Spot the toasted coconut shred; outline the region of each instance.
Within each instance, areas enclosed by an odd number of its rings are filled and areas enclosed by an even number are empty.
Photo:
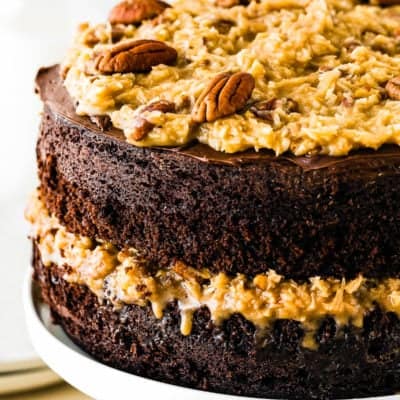
[[[66,271],[63,278],[68,282],[86,286],[102,301],[109,301],[118,309],[127,304],[142,306],[150,304],[156,318],[162,318],[164,309],[170,302],[177,301],[181,315],[181,331],[183,335],[190,335],[194,311],[206,305],[215,324],[219,324],[234,314],[240,314],[254,325],[261,333],[279,319],[288,319],[300,322],[305,331],[303,346],[312,349],[316,348],[315,334],[322,320],[331,316],[339,326],[351,325],[362,328],[364,316],[378,306],[384,311],[393,312],[400,316],[400,279],[387,278],[380,280],[365,278],[361,275],[352,280],[314,277],[303,283],[299,283],[281,276],[272,270],[258,275],[251,279],[242,274],[231,277],[223,273],[212,274],[207,268],[196,270],[180,262],[173,264],[168,268],[151,272],[135,249],[118,250],[111,244],[68,233],[55,217],[50,215],[38,197],[33,197],[26,214],[33,227],[32,235],[38,246],[44,266],[56,265]]]
[[[217,150],[230,153],[251,149],[270,149],[279,154],[289,151],[296,155],[315,154],[344,155],[360,147],[376,149],[385,143],[400,144],[400,102],[387,96],[385,88],[388,81],[400,75],[399,38],[400,7],[381,7],[349,0],[285,0],[253,1],[247,6],[238,6],[227,9],[215,7],[213,0],[176,0],[155,20],[144,21],[140,26],[100,24],[96,25],[81,24],[74,44],[64,62],[66,74],[65,86],[74,100],[78,102],[77,112],[82,115],[109,115],[114,126],[123,130],[128,141],[138,146],[173,146],[185,144],[195,139]],[[178,51],[178,59],[175,66],[157,65],[150,72],[106,75],[88,73],[88,66],[94,54],[115,45],[115,29],[119,32],[118,41],[133,39],[155,39],[166,43]],[[239,71],[251,74],[257,82],[248,106],[232,115],[209,122],[194,125],[190,111],[203,90],[218,73]],[[152,101],[161,99],[176,103],[177,113],[150,112],[145,116],[155,127],[142,141],[133,140],[134,122],[139,111]],[[266,119],[260,118],[251,111],[251,104],[283,98],[291,99],[298,104],[298,109],[290,111],[278,108]]]

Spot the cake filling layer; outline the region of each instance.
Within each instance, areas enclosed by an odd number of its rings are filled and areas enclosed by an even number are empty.
[[[141,259],[139,252],[133,248],[121,250],[109,243],[69,233],[54,216],[50,216],[37,194],[32,199],[26,213],[27,218],[33,226],[32,236],[40,251],[43,263],[47,266],[56,265],[65,270],[64,279],[71,283],[75,283],[86,286],[101,299],[111,301],[117,309],[126,304],[145,306],[150,303],[156,318],[162,318],[164,308],[171,302],[176,301],[181,311],[181,331],[183,335],[190,335],[193,313],[204,305],[210,310],[212,320],[217,324],[222,322],[234,314],[239,313],[261,330],[267,329],[277,319],[288,319],[301,322],[306,332],[303,345],[311,348],[315,346],[314,335],[321,321],[327,317],[333,317],[339,326],[350,324],[362,328],[364,316],[378,305],[382,310],[395,313],[400,316],[400,279],[367,279],[360,275],[356,279],[348,280],[312,278],[308,281],[302,283],[286,279],[272,270],[251,278],[241,274],[232,277],[224,273],[212,274],[207,268],[196,270],[178,261],[173,263],[167,269],[154,269]]]
[[[400,144],[400,106],[398,90],[400,70],[399,41],[399,7],[382,7],[352,0],[296,0],[252,1],[247,5],[224,8],[216,6],[214,0],[176,0],[155,19],[144,20],[134,25],[111,24],[81,25],[75,42],[64,63],[66,74],[65,86],[77,104],[77,112],[82,115],[109,115],[114,126],[123,130],[128,141],[138,146],[178,146],[196,139],[219,151],[233,153],[249,149],[270,149],[279,154],[289,151],[297,155],[313,153],[339,156],[361,147],[376,149],[385,143]],[[160,64],[145,73],[106,73],[92,69],[96,56],[126,41],[151,39],[162,42],[176,50],[178,56],[175,65]],[[254,78],[255,87],[246,105],[235,113],[199,123],[198,116],[193,117],[194,105],[218,73],[248,73]],[[151,128],[145,135],[138,135],[138,128],[145,119]],[[152,103],[161,100],[169,103],[168,109],[157,109]]]

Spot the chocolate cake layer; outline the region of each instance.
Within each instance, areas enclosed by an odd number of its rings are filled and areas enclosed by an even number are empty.
[[[400,217],[400,150],[388,148],[373,153],[363,152],[334,160],[330,158],[294,158],[290,156],[275,157],[266,152],[224,156],[198,145],[183,149],[138,148],[125,142],[122,134],[114,130],[103,132],[87,118],[75,114],[70,100],[58,77],[57,67],[39,72],[38,87],[45,104],[40,138],[37,149],[41,190],[46,206],[72,232],[109,241],[121,248],[131,246],[139,250],[144,258],[157,266],[166,266],[176,259],[196,268],[206,267],[213,271],[240,272],[250,276],[271,269],[288,278],[303,279],[314,276],[355,277],[359,272],[367,277],[400,276],[400,231],[398,221]]]
[[[364,328],[345,327],[338,329],[332,319],[327,319],[322,323],[317,336],[319,346],[316,351],[306,349],[300,345],[304,334],[298,323],[288,320],[277,321],[271,330],[262,335],[256,333],[254,326],[239,315],[232,316],[220,326],[214,326],[206,307],[195,312],[192,335],[184,336],[179,331],[179,311],[176,305],[169,306],[162,320],[155,319],[151,307],[127,306],[117,313],[111,304],[100,304],[96,296],[83,286],[67,283],[63,278],[63,270],[54,266],[44,268],[38,250],[34,246],[34,260],[35,276],[44,299],[50,305],[55,320],[61,324],[72,340],[97,359],[113,367],[150,378],[199,389],[249,396],[295,399],[325,399],[390,394],[400,389],[400,321],[393,313],[385,314],[378,310],[372,312],[364,319]]]

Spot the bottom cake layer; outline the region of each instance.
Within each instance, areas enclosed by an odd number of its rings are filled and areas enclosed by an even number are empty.
[[[252,324],[236,313],[218,327],[211,321],[209,312],[205,306],[194,313],[192,332],[189,336],[182,336],[179,327],[180,311],[175,303],[168,306],[162,319],[157,319],[150,306],[128,305],[116,312],[113,305],[106,302],[100,304],[98,299],[86,286],[69,283],[63,279],[65,270],[54,265],[46,268],[35,245],[33,261],[36,279],[39,283],[44,301],[49,304],[56,322],[60,324],[73,341],[101,362],[138,375],[178,385],[230,394],[263,397],[293,399],[327,399],[392,394],[400,389],[400,321],[394,313],[385,313],[377,309],[366,315],[362,329],[347,325],[339,329],[333,319],[325,319],[319,328],[316,338],[318,350],[310,350],[301,345],[304,333],[299,323],[291,320],[278,320],[270,331],[261,337]]]

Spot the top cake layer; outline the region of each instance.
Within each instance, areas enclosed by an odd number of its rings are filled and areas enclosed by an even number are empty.
[[[304,279],[318,275],[353,278],[360,273],[367,277],[400,277],[400,232],[398,227],[400,198],[399,184],[400,172],[400,148],[394,147],[372,152],[361,151],[345,157],[276,157],[265,151],[227,155],[198,144],[182,149],[136,147],[126,142],[121,131],[105,128],[97,118],[94,122],[106,129],[103,133],[89,118],[76,115],[69,97],[60,81],[57,68],[40,70],[36,86],[45,104],[41,132],[37,148],[41,193],[47,208],[71,232],[108,241],[120,248],[130,246],[138,249],[151,266],[168,266],[175,259],[199,269],[206,267],[215,272],[224,271],[230,274],[243,273],[250,276],[273,269],[287,278]]]
[[[137,1],[125,2],[112,11],[109,23],[94,25],[85,24],[81,26],[74,44],[64,63],[66,88],[77,103],[77,113],[83,115],[108,115],[115,127],[123,130],[129,142],[139,146],[174,146],[184,144],[196,139],[220,151],[232,153],[251,148],[255,149],[268,148],[279,154],[289,151],[296,155],[315,154],[344,155],[357,148],[366,147],[376,149],[385,143],[400,144],[399,35],[400,7],[382,7],[349,0],[291,0],[253,1],[175,0],[170,7],[158,0]]]

